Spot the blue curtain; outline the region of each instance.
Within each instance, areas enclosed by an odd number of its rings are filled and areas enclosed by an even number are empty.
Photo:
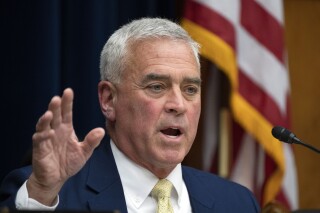
[[[171,0],[28,0],[2,0],[0,6],[1,78],[1,125],[0,180],[11,170],[19,167],[26,162],[32,143],[31,139],[35,129],[35,125],[38,119],[45,111],[52,96],[61,94],[66,87],[72,87],[75,93],[74,110],[74,123],[77,134],[80,138],[93,128],[99,126],[104,126],[104,120],[98,104],[97,87],[99,80],[99,56],[102,48],[107,39],[113,31],[130,20],[145,16],[156,17],[164,17],[174,20],[178,19],[177,1]]]

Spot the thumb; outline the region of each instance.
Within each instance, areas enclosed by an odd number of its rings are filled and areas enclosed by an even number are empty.
[[[105,134],[105,130],[102,128],[96,128],[92,130],[86,135],[86,136],[82,144],[85,152],[90,153],[99,145]]]

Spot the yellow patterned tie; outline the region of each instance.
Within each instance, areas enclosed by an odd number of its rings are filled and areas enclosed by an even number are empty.
[[[162,179],[158,181],[158,182],[154,187],[152,190],[152,196],[157,199],[158,204],[157,213],[172,213],[174,212],[170,202],[170,198],[172,187],[173,186],[171,182],[166,179]]]

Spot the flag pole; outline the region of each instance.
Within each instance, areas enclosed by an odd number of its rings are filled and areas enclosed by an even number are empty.
[[[218,168],[218,172],[219,176],[227,178],[229,174],[230,158],[230,143],[231,137],[230,130],[231,132],[230,117],[230,113],[228,109],[224,107],[220,109],[219,129],[219,152]]]

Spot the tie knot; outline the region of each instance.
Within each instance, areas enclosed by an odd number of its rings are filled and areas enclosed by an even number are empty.
[[[171,194],[172,186],[173,186],[171,182],[169,180],[165,179],[160,179],[162,180],[159,180],[152,190],[152,196],[158,199],[163,198],[169,198]]]

